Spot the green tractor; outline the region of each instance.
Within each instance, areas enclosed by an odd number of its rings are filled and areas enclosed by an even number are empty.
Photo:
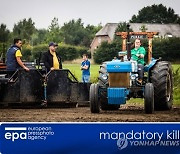
[[[152,41],[153,35],[158,34],[155,32],[126,32],[119,32],[115,34],[119,35],[123,38],[123,52],[119,52],[120,60],[114,60],[105,62],[100,66],[99,75],[99,79],[97,84],[91,84],[89,97],[90,103],[90,108],[92,113],[98,113],[102,110],[118,110],[122,104],[125,104],[127,99],[128,100],[131,98],[144,98],[144,105],[145,113],[150,114],[155,110],[169,110],[172,108],[173,94],[173,86],[172,67],[170,62],[152,58]],[[142,84],[137,83],[138,75],[137,62],[131,59],[130,42],[130,35],[147,35],[149,40],[148,59],[147,65],[144,66],[144,75]],[[127,53],[127,60],[124,60],[124,55]],[[127,44],[127,52],[124,51],[126,48],[126,44]]]

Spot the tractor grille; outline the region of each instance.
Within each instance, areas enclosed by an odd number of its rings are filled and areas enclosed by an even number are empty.
[[[109,86],[112,87],[129,87],[130,85],[130,73],[109,73]]]

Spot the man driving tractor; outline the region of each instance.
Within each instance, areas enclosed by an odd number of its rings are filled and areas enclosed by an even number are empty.
[[[138,72],[139,76],[138,81],[141,85],[142,84],[144,72],[144,66],[145,62],[144,59],[146,52],[145,48],[143,47],[141,47],[141,40],[137,38],[134,43],[134,49],[131,50],[131,54],[132,58],[131,56],[132,60],[133,60],[137,61],[138,65]]]

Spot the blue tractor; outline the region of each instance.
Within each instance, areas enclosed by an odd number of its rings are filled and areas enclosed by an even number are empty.
[[[91,84],[89,97],[90,103],[90,108],[92,113],[98,113],[102,110],[118,110],[123,103],[124,105],[128,99],[133,98],[144,98],[144,105],[145,113],[150,114],[155,110],[169,110],[172,108],[173,94],[172,96],[173,91],[173,87],[172,68],[170,63],[166,61],[161,61],[161,59],[156,60],[150,56],[151,52],[148,51],[148,57],[151,57],[148,60],[148,64],[144,66],[144,74],[143,83],[141,84],[138,83],[138,71],[137,62],[131,59],[130,47],[128,44],[130,44],[130,35],[128,31],[127,34],[128,40],[127,45],[127,52],[119,52],[120,60],[114,60],[107,62],[105,62],[100,66],[98,83],[94,84]],[[127,59],[125,60],[124,56],[127,54]]]

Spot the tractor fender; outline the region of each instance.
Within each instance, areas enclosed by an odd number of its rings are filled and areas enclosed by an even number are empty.
[[[145,65],[144,70],[144,72],[148,72],[148,83],[150,81],[151,71],[155,65],[156,65],[159,60],[152,58],[151,62],[149,63],[151,64]]]

